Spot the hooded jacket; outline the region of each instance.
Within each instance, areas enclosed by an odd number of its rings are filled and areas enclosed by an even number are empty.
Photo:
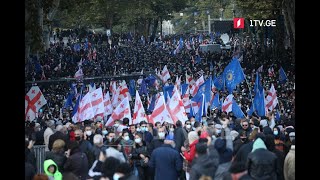
[[[255,179],[266,180],[272,180],[277,179],[277,173],[276,175],[277,169],[277,159],[276,155],[268,150],[267,149],[264,142],[259,138],[253,143],[253,147],[251,152],[248,156],[247,166],[248,172],[248,173],[251,177]]]
[[[59,171],[58,167],[54,161],[50,159],[46,160],[44,162],[44,171],[46,174],[47,175],[50,177],[51,176],[52,178],[53,176],[55,180],[62,180],[62,175]],[[56,169],[55,173],[53,175],[52,173],[48,171],[49,166],[52,166],[50,165],[54,165]]]

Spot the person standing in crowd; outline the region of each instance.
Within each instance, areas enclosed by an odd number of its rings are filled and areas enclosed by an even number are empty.
[[[248,137],[252,131],[251,127],[249,127],[249,124],[247,120],[241,120],[241,126],[243,128],[239,130],[239,134],[240,134],[244,131],[246,133],[246,137]]]
[[[129,133],[129,138],[132,140],[134,140],[135,134],[137,133],[136,128],[137,127],[133,124],[129,125],[130,130]]]
[[[221,180],[223,179],[223,173],[229,169],[231,165],[232,155],[232,150],[227,147],[227,144],[226,139],[217,139],[215,142],[214,146],[217,150],[219,154],[219,165],[214,177],[214,179]]]
[[[181,150],[181,147],[184,146],[184,143],[187,138],[188,135],[186,130],[183,128],[182,127],[182,123],[179,119],[176,123],[176,127],[177,127],[174,131],[174,139],[176,147],[175,148],[180,154]],[[191,129],[191,124],[189,121],[189,125]]]
[[[275,139],[274,137],[275,141],[275,148],[282,152],[284,152],[284,142],[280,139],[281,135],[282,135],[279,127],[275,127],[273,128],[273,132]]]
[[[266,139],[265,144],[267,148],[269,151],[274,153],[277,157],[277,179],[280,180],[284,180],[284,176],[283,172],[284,162],[285,158],[284,153],[275,148],[275,140],[273,135],[268,134],[267,136],[266,134]]]
[[[90,124],[86,124],[88,125],[85,125],[84,131],[83,136],[84,134],[84,139],[91,143],[92,146],[93,144],[93,140],[94,134],[92,130],[92,128]]]
[[[86,180],[88,176],[88,169],[89,171],[88,160],[87,155],[81,151],[79,144],[77,141],[71,141],[68,145],[68,150],[66,155],[67,157],[66,163],[64,165],[64,171],[67,172],[71,172],[75,174],[79,179],[80,180]]]
[[[150,168],[156,169],[155,170],[155,175],[154,179],[156,180],[160,180],[164,179],[169,180],[177,180],[182,169],[182,161],[179,154],[177,150],[174,149],[174,141],[173,137],[168,135],[164,141],[164,144],[160,147],[156,149],[152,152],[150,160],[148,164]]]
[[[283,167],[284,173],[284,179],[287,180],[295,180],[295,139],[294,139],[291,141],[292,145],[291,143],[291,148],[288,154],[286,155],[284,163],[284,169]]]
[[[135,146],[132,152],[131,160],[133,161],[133,164],[136,169],[137,169],[139,178],[141,180],[145,180],[149,179],[148,176],[148,164],[150,157],[150,156],[147,150],[146,144],[143,140],[142,142],[142,135],[141,133],[137,133],[135,136],[134,143],[135,141]]]
[[[95,157],[95,161],[96,160],[99,158],[100,152],[105,152],[107,148],[108,147],[103,144],[103,139],[102,135],[98,134],[96,134],[93,139],[94,145],[92,149],[92,151]]]
[[[66,128],[65,130],[64,126],[60,125],[57,125],[56,130],[56,132],[50,136],[49,141],[48,147],[50,151],[52,150],[52,146],[54,142],[58,139],[60,139],[64,141],[66,145],[67,144],[68,144],[69,141],[67,136],[66,133]],[[65,149],[66,151],[66,146]]]
[[[143,141],[145,141],[148,146],[149,142],[150,144],[153,138],[152,134],[149,132],[148,131],[148,123],[144,121],[141,121],[140,123],[141,131],[143,134]]]
[[[87,165],[91,166],[95,158],[93,153],[92,150],[93,146],[92,145],[88,140],[84,139],[83,140],[84,135],[82,131],[80,129],[76,129],[78,130],[75,130],[75,136],[76,142],[78,142],[80,150],[81,150],[81,152],[85,153],[89,164]]]
[[[153,150],[163,145],[166,134],[165,133],[165,129],[166,128],[162,127],[158,129],[158,137],[154,138],[148,146],[147,144],[148,153],[151,154],[152,154]]]
[[[65,163],[67,158],[66,158],[65,154],[66,146],[65,142],[61,139],[56,139],[53,144],[52,149],[51,151],[46,152],[45,159],[46,160],[50,159],[54,161],[58,167],[59,170],[62,174],[64,171],[63,167]]]
[[[124,129],[122,132],[122,140],[120,141],[121,149],[124,154],[126,159],[128,160],[130,155],[131,154],[134,143],[134,141],[129,138],[129,131],[128,129]]]
[[[45,174],[49,177],[49,180],[62,180],[62,175],[58,168],[58,167],[54,161],[50,159],[44,161],[44,170]]]
[[[183,146],[181,147],[181,151],[183,155],[184,159],[188,162],[186,162],[188,167],[191,167],[191,165],[196,153],[196,145],[198,142],[199,137],[197,133],[198,132],[192,131],[188,133],[188,141],[189,147],[187,147],[187,148]],[[191,168],[187,168],[186,174],[186,178],[189,179],[189,174],[188,169],[190,169]]]
[[[45,131],[44,132],[44,139],[45,147],[45,151],[49,151],[49,139],[52,134],[54,134],[53,130],[55,129],[55,124],[53,120],[49,120],[48,122],[47,120],[47,127]]]
[[[39,123],[35,123],[35,139],[36,137],[35,142],[34,146],[35,145],[43,145],[44,143],[44,133],[45,129],[43,128],[42,127]]]

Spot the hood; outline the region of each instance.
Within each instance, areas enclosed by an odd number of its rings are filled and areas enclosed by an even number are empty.
[[[258,149],[262,149],[260,148],[264,149],[267,149],[265,143],[259,138],[257,138],[253,144],[253,148],[251,152],[253,152]]]
[[[50,176],[54,176],[54,174],[53,174],[48,171],[48,167],[51,165],[54,165],[56,168],[56,172],[55,173],[59,171],[57,165],[53,160],[49,159],[47,160],[45,160],[44,163],[44,170],[46,174]]]

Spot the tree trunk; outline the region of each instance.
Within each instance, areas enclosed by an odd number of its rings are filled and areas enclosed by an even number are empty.
[[[203,21],[202,19],[202,24],[203,30],[206,30],[205,23],[204,19]]]
[[[153,24],[153,28],[150,40],[153,41],[155,37],[158,25],[158,19],[154,19]]]

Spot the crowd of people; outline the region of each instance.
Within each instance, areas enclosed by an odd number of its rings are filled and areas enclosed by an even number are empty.
[[[63,43],[62,38],[57,35],[56,40],[44,54],[39,57],[31,57],[26,67],[26,81],[32,81],[45,79],[50,80],[72,77],[81,66],[85,77],[110,76],[121,74],[130,74],[134,72],[161,70],[166,64],[172,78],[167,81],[169,85],[174,84],[177,76],[185,77],[186,73],[193,76],[195,80],[202,75],[206,78],[220,74],[240,48],[242,57],[241,64],[247,79],[239,85],[233,93],[236,100],[247,117],[239,120],[232,112],[227,113],[217,109],[209,110],[208,115],[202,118],[201,123],[191,116],[186,122],[177,121],[174,125],[167,122],[153,124],[145,121],[135,124],[130,124],[127,118],[117,120],[113,126],[105,126],[106,119],[98,117],[78,123],[71,121],[73,108],[63,108],[70,89],[70,82],[50,83],[37,83],[47,101],[46,105],[42,107],[38,114],[38,118],[30,122],[26,121],[26,142],[25,155],[26,179],[40,179],[44,176],[51,179],[176,179],[294,179],[295,121],[295,79],[294,64],[288,52],[285,59],[275,59],[271,53],[262,53],[261,44],[246,39],[235,48],[231,39],[231,50],[223,50],[218,53],[202,52],[198,50],[199,45],[210,41],[210,35],[204,36],[200,43],[197,35],[179,35],[175,37],[167,37],[150,42],[147,38],[131,34],[121,35],[113,35],[110,42],[105,35],[89,33],[79,38],[76,32],[69,32],[64,35],[69,39],[67,44]],[[257,69],[262,66],[261,79],[264,87],[267,91],[273,84],[277,92],[279,103],[277,108],[266,115],[261,117],[254,113],[249,116],[247,112],[252,102],[251,98]],[[44,174],[38,173],[34,154],[32,148],[36,145],[45,145]],[[279,81],[279,75],[278,71],[282,66],[286,71],[288,79],[283,85]],[[175,50],[181,36],[192,48],[183,47],[178,54]],[[95,80],[96,86],[101,88],[105,83],[108,91],[109,84],[100,80]],[[220,98],[226,97],[229,93],[220,90]],[[142,96],[142,100],[146,106],[147,98]],[[130,104],[133,111],[134,97]],[[31,86],[26,86],[25,93],[29,90]],[[196,60],[197,54],[201,57],[200,61]],[[215,37],[215,41],[219,42],[219,37]],[[276,111],[279,111],[279,117],[276,117]],[[185,78],[181,78],[183,84]],[[78,81],[78,87],[82,86]]]

